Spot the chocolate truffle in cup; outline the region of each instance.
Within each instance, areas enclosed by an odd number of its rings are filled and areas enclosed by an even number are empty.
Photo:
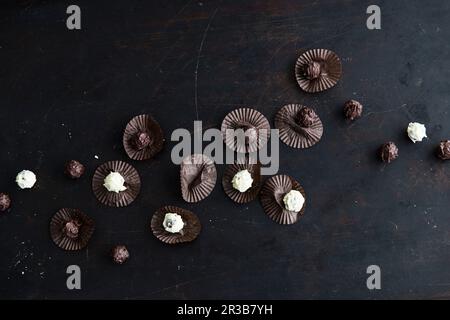
[[[9,209],[11,204],[11,200],[8,194],[2,193],[0,193],[0,211],[3,212]]]
[[[309,61],[307,65],[305,67],[305,75],[308,80],[312,80],[316,79],[320,77],[322,73],[322,70],[321,63],[316,61]]]
[[[165,243],[170,244],[175,244],[193,241],[199,234],[201,230],[201,225],[197,216],[189,210],[173,206],[164,206],[156,211],[153,216],[151,222],[151,229],[156,238]]]
[[[129,157],[134,160],[146,160],[153,157],[162,150],[164,142],[163,132],[159,124],[149,115],[144,114],[135,117],[130,120],[125,129],[123,136],[123,145],[126,152]]]
[[[227,165],[222,180],[222,185],[226,195],[232,200],[237,203],[247,203],[255,199],[257,196],[261,187],[261,167],[260,163],[250,163],[249,159],[247,159],[241,163],[236,163],[231,165]]]
[[[132,203],[137,197],[140,191],[141,185],[141,181],[138,173],[136,169],[128,163],[120,161],[110,161],[99,166],[96,170],[93,177],[92,184],[93,193],[100,202],[106,205],[114,207],[125,207]]]
[[[268,179],[261,190],[260,197],[263,208],[265,212],[271,219],[280,224],[291,224],[296,223],[305,212],[306,200],[306,195],[304,190],[296,180],[289,176],[285,175],[277,175]]]
[[[344,105],[344,113],[346,118],[352,121],[360,117],[361,117],[362,113],[363,107],[361,103],[355,100],[348,100]]]
[[[51,238],[57,246],[64,250],[73,251],[82,249],[86,247],[94,231],[94,221],[88,216],[79,210],[78,209],[64,208],[58,211],[51,219],[50,226],[50,232]]]
[[[197,202],[207,197],[213,191],[217,178],[217,172],[213,161],[207,156],[200,154],[194,154],[184,158],[180,166],[180,174],[181,190],[183,199],[188,202]]]
[[[342,73],[342,68],[340,60],[336,53],[326,49],[313,49],[305,52],[299,57],[296,63],[295,70],[296,79],[299,85],[304,91],[312,93],[324,91],[336,85],[340,78]]]
[[[383,144],[380,149],[380,155],[383,162],[388,163],[389,163],[398,158],[398,149],[394,142],[388,142],[384,144]]]
[[[85,172],[85,168],[84,165],[79,162],[75,160],[70,160],[70,161],[66,163],[65,170],[66,175],[71,178],[73,179],[77,179],[81,177],[84,173]]]
[[[440,142],[440,143],[437,150],[437,155],[440,159],[445,160],[450,160],[450,140],[444,140]]]
[[[270,136],[270,125],[266,117],[255,109],[247,108],[238,108],[227,114],[222,123],[221,130],[224,141],[228,148],[239,153],[247,153],[254,152],[262,148],[267,142]]]
[[[113,248],[111,253],[113,260],[116,264],[122,264],[126,262],[129,259],[130,255],[125,245],[118,245]]]
[[[319,142],[323,134],[323,125],[319,117],[312,108],[307,107],[297,104],[288,104],[290,105],[283,106],[277,113],[275,117],[275,126],[279,131],[280,139],[289,146],[295,148],[308,148]]]

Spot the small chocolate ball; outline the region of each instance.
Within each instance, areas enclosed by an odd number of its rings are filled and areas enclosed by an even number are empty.
[[[315,121],[316,121],[317,117],[316,113],[312,109],[307,107],[304,107],[298,112],[297,117],[297,122],[300,126],[304,127],[308,127],[312,126]]]
[[[383,144],[380,150],[381,159],[386,163],[389,163],[394,160],[398,157],[398,149],[394,142],[388,142],[384,144]]]
[[[438,147],[437,154],[440,159],[445,160],[449,160],[450,158],[450,140],[444,140],[442,141],[441,141]]]
[[[9,195],[8,195],[4,193],[0,193],[0,211],[5,211],[10,208],[11,202]]]
[[[81,226],[82,225],[80,221],[76,220],[71,220],[65,224],[64,227],[63,231],[66,236],[72,239],[74,239],[78,238],[79,232],[79,230]]]
[[[127,261],[130,255],[125,245],[118,245],[113,248],[112,253],[113,261],[118,264],[122,264]]]
[[[65,171],[66,175],[73,179],[77,179],[79,178],[84,174],[85,170],[85,169],[84,165],[79,162],[75,160],[71,160],[66,164]]]
[[[133,143],[136,149],[138,150],[142,150],[150,145],[151,141],[150,135],[146,132],[138,132],[134,137]]]
[[[344,105],[344,111],[346,118],[353,121],[354,120],[360,117],[361,117],[362,113],[363,107],[360,102],[359,102],[355,100],[348,100]]]
[[[307,66],[305,71],[305,75],[309,81],[310,80],[311,80],[319,78],[322,72],[320,63],[316,61],[310,61]]]

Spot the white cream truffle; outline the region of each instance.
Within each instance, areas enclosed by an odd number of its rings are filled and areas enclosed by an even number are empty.
[[[29,189],[33,187],[37,181],[36,176],[32,171],[26,170],[22,170],[24,171],[19,172],[16,177],[16,182],[18,186],[22,189]]]
[[[241,192],[246,192],[252,186],[253,180],[249,171],[245,169],[240,171],[235,174],[232,180],[232,184],[233,188]]]
[[[305,200],[303,196],[299,191],[295,190],[291,190],[284,196],[283,201],[286,209],[290,211],[297,212],[301,211],[303,207]]]
[[[121,175],[117,172],[112,172],[106,176],[104,180],[104,184],[103,185],[108,191],[118,193],[126,190],[128,189],[124,186],[125,180],[122,175]]]
[[[427,138],[425,125],[416,122],[412,122],[408,124],[407,132],[408,136],[414,143],[418,141],[420,142],[424,139],[422,138]]]
[[[184,223],[181,216],[179,214],[175,213],[166,213],[164,218],[163,225],[164,229],[168,232],[172,233],[176,233],[180,232],[183,228],[184,227]]]

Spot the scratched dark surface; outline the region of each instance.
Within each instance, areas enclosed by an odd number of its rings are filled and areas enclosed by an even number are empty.
[[[372,1],[309,1],[287,0],[257,1],[77,1],[82,12],[82,31],[68,31],[65,24],[68,1],[19,1],[14,5],[3,4],[0,13],[0,190],[10,193],[14,203],[10,211],[0,215],[0,298],[44,299],[101,298],[137,299],[246,298],[266,299],[405,298],[450,298],[450,167],[432,154],[439,140],[450,137],[449,107],[450,91],[450,1],[378,1],[382,12],[382,30],[370,31],[366,28],[366,8]],[[272,120],[277,110],[288,102],[314,106],[326,127],[321,142],[309,150],[296,150],[280,144],[280,171],[298,178],[309,196],[305,217],[293,226],[278,226],[264,214],[258,200],[246,205],[236,205],[226,197],[219,182],[209,198],[195,205],[184,204],[180,194],[177,167],[170,162],[170,132],[179,127],[191,129],[197,116],[207,126],[219,126],[226,113],[240,106],[252,106]],[[128,208],[116,209],[101,206],[90,192],[91,177],[96,166],[108,160],[128,160],[120,142],[123,128],[133,115],[149,112],[162,124],[167,141],[164,152],[148,162],[133,162],[143,181],[141,196]],[[318,94],[304,94],[294,80],[294,63],[301,51],[310,48],[330,48],[341,56],[344,72],[340,83],[331,90]],[[158,242],[149,231],[149,222],[154,210],[167,203],[195,210],[204,228],[194,243],[171,247]],[[97,229],[86,251],[67,253],[56,247],[49,238],[49,218],[61,207],[78,207],[96,219]],[[364,103],[364,117],[350,126],[342,117],[342,103],[352,97]],[[388,140],[394,140],[401,150],[399,159],[387,167],[375,155],[379,145]],[[13,182],[17,172],[26,168],[38,173],[38,186],[30,191],[19,191]],[[63,174],[64,162],[75,157],[87,165],[87,173],[80,181],[69,181]],[[427,126],[429,139],[416,145],[407,140],[405,129],[410,120],[422,122]],[[133,257],[123,266],[113,265],[107,253],[115,243],[126,243]],[[382,290],[374,292],[366,289],[366,268],[373,263],[382,269]],[[66,266],[78,264],[82,271],[82,291],[66,290]],[[220,179],[224,166],[218,166]]]

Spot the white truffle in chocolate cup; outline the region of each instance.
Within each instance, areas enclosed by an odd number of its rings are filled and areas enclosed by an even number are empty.
[[[290,211],[296,212],[300,212],[303,207],[305,200],[303,196],[299,191],[295,190],[291,190],[283,197],[283,201],[286,209]]]
[[[408,136],[414,143],[418,141],[420,142],[425,138],[427,138],[425,125],[417,122],[410,122],[407,128],[407,132]]]
[[[168,232],[172,233],[176,233],[180,232],[183,228],[184,227],[184,223],[181,216],[179,214],[175,213],[166,213],[164,218],[163,225],[164,229]]]
[[[105,177],[103,186],[104,186],[108,191],[118,193],[126,190],[128,189],[124,186],[125,180],[124,178],[120,173],[116,172],[111,172]]]
[[[252,187],[253,180],[251,175],[249,171],[246,169],[240,171],[235,174],[232,180],[232,184],[235,189],[241,192],[245,192]]]
[[[19,172],[16,177],[16,182],[18,186],[22,189],[28,189],[32,188],[35,184],[37,180],[36,176],[32,171],[28,170],[24,170],[20,172]]]

